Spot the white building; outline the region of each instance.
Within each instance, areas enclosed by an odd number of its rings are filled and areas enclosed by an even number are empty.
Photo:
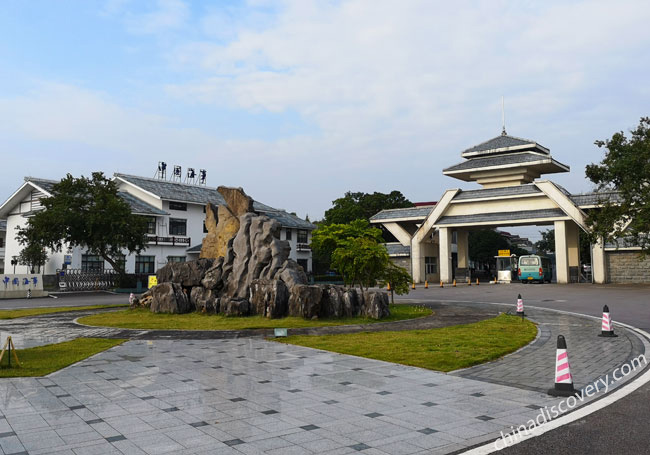
[[[6,234],[6,228],[7,224],[5,220],[0,220],[0,273],[4,273],[4,262],[5,254]]]
[[[147,248],[139,254],[126,255],[126,273],[151,274],[171,260],[180,262],[198,258],[202,241],[206,233],[204,222],[207,202],[216,205],[226,203],[215,188],[123,174],[114,174],[114,179],[118,186],[120,196],[131,206],[133,213],[149,218],[149,224]],[[50,195],[55,181],[26,177],[25,182],[0,208],[0,219],[6,218],[6,231],[11,234],[17,226],[23,226],[27,217],[42,208],[40,198]],[[282,224],[281,239],[290,241],[291,247],[291,258],[297,261],[306,272],[311,272],[312,264],[310,242],[314,225],[291,214],[255,201],[254,210],[278,221]],[[42,272],[46,275],[52,275],[62,268],[67,258],[68,268],[90,271],[108,269],[110,265],[97,256],[90,254],[81,247],[52,253]],[[9,270],[11,258],[18,255],[22,247],[12,234],[6,237],[6,251],[4,259],[5,270]],[[26,266],[18,266],[17,273],[26,272]]]

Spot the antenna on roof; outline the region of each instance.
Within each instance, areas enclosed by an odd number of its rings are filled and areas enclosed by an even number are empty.
[[[504,136],[506,136],[507,135],[505,125],[505,114],[504,101],[504,97],[502,94],[502,131],[501,135]]]
[[[158,164],[157,170],[154,177],[163,180],[167,179],[166,178],[166,171],[167,165],[165,162],[159,161]]]

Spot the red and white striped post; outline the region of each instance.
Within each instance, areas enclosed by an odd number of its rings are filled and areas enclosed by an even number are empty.
[[[571,374],[566,342],[564,336],[558,334],[557,343],[555,370],[555,382],[554,387],[548,391],[548,394],[554,396],[562,396],[566,397],[574,395],[576,392],[573,385],[573,379]]]
[[[603,309],[602,325],[602,329],[600,337],[617,337],[613,330],[613,325],[608,306],[606,304]]]
[[[523,300],[521,294],[518,294],[517,305],[516,315],[519,316],[524,316],[524,309]]]

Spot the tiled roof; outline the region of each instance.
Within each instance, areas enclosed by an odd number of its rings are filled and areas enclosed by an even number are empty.
[[[416,207],[392,209],[383,210],[371,217],[370,222],[374,221],[394,219],[411,218],[418,218],[423,219],[427,217],[429,213],[433,210],[434,206],[423,206],[421,207]]]
[[[127,202],[131,206],[131,210],[134,214],[143,215],[168,215],[169,213],[159,209],[143,201],[128,193],[124,192],[118,192],[118,195]]]
[[[385,246],[389,255],[394,257],[397,256],[410,256],[411,250],[411,246],[404,246],[399,243],[387,243],[383,245]]]
[[[202,244],[198,244],[188,249],[186,249],[187,254],[188,253],[200,253],[202,246]]]
[[[617,192],[592,192],[594,193],[576,194],[570,196],[571,200],[578,206],[584,206],[599,205],[608,201],[614,203],[620,202],[621,200],[620,194]]]
[[[512,221],[528,219],[566,217],[567,215],[560,209],[543,209],[539,210],[532,210],[513,212],[503,212],[465,215],[447,216],[443,216],[436,224],[442,225],[449,224],[462,224],[469,223],[492,222]]]
[[[27,182],[31,182],[38,186],[49,193],[51,193],[53,185],[59,182],[57,182],[57,181],[32,177],[26,177],[23,179]]]
[[[285,211],[274,210],[273,209],[269,210],[258,210],[259,213],[262,213],[272,219],[274,219],[281,223],[283,227],[295,228],[299,229],[312,230],[316,229],[315,225],[292,214]]]
[[[475,190],[459,191],[453,199],[454,201],[458,200],[479,199],[497,197],[502,197],[532,194],[541,193],[541,190],[535,184],[525,184],[523,185],[497,188],[479,189]]]
[[[491,156],[487,157],[468,159],[468,160],[447,168],[443,170],[443,173],[474,169],[479,169],[489,167],[528,163],[532,162],[541,161],[552,163],[559,164],[549,156],[543,154],[531,152],[518,152],[520,153],[515,153]]]
[[[501,135],[472,147],[462,152],[463,155],[468,154],[476,154],[479,152],[495,152],[501,149],[506,149],[510,147],[519,147],[528,145],[532,148],[537,147],[536,141],[507,135]]]
[[[6,231],[7,225],[7,221],[5,220],[0,220],[0,231]]]

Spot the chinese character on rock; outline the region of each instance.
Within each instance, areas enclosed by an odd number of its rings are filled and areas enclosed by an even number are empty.
[[[4,283],[5,287],[7,286],[10,280],[10,278],[6,276],[5,276],[2,282]]]
[[[37,277],[34,277],[33,276],[32,281],[35,286],[38,282],[38,278]]]
[[[24,277],[23,280],[23,285],[29,285],[30,282],[28,278]]]
[[[13,277],[12,284],[15,285],[19,285],[19,280],[16,276],[14,279]]]

